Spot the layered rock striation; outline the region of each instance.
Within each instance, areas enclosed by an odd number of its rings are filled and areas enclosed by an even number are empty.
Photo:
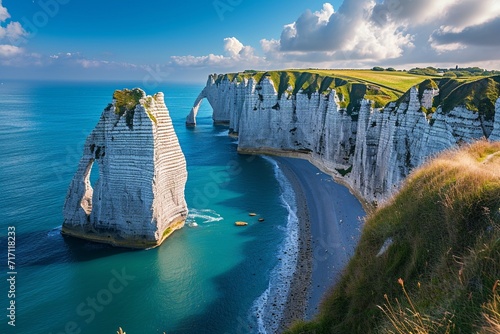
[[[167,107],[165,106],[163,92],[148,97],[141,89],[116,91],[113,96],[113,102],[105,108],[97,125],[85,142],[83,155],[79,163],[77,171],[69,187],[63,211],[64,220],[62,228],[63,234],[124,247],[139,248],[148,248],[157,246],[173,232],[183,226],[187,213],[187,207],[184,195],[184,190],[187,178],[186,162],[173,128]],[[99,177],[94,186],[91,185],[90,175],[94,164],[98,164]]]
[[[299,86],[300,82],[293,86],[265,75],[260,78],[222,75],[211,75],[186,120],[187,125],[195,126],[197,110],[205,97],[213,108],[213,118],[215,122],[228,124],[231,133],[239,136],[238,150],[242,153],[269,153],[273,154],[304,155],[313,163],[324,170],[333,174],[361,197],[369,202],[383,201],[393,194],[410,171],[440,151],[461,143],[484,137],[494,140],[500,140],[500,77],[482,79],[467,85],[446,78],[436,82],[428,80],[412,88],[396,101],[377,109],[371,97],[377,98],[378,87],[331,80],[325,85],[316,78],[309,79],[310,85]],[[482,99],[483,90],[489,95]],[[477,94],[469,99],[467,94]],[[274,76],[283,78],[283,73]],[[492,102],[492,93],[496,94]]]

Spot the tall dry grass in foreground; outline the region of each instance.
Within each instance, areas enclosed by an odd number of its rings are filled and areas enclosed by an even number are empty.
[[[288,333],[499,333],[500,314],[497,287],[500,276],[500,143],[478,142],[445,152],[412,173],[396,196],[369,216],[365,225],[359,245],[341,280],[325,299],[322,305],[320,315],[311,323],[299,323]],[[384,253],[377,256],[383,244],[389,239],[393,242]]]
[[[417,334],[438,333],[450,334],[453,324],[451,314],[446,314],[440,319],[435,319],[427,315],[420,313],[416,308],[404,286],[404,281],[400,278],[398,282],[401,286],[405,299],[405,303],[409,304],[409,307],[404,308],[397,298],[394,303],[390,301],[387,295],[383,295],[386,302],[383,306],[378,306],[389,321],[391,329],[385,328],[382,332],[402,334],[412,333]]]
[[[493,295],[490,301],[483,305],[483,316],[485,321],[482,329],[482,333],[487,334],[496,334],[500,333],[500,294],[498,290],[499,286],[498,285],[500,281],[497,280],[492,290]]]

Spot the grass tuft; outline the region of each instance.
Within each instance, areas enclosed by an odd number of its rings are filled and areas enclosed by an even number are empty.
[[[498,286],[500,282],[498,279],[494,285],[492,291],[492,297],[488,302],[483,305],[483,315],[485,323],[482,328],[482,333],[487,334],[496,334],[500,333],[500,294],[498,290]]]
[[[404,285],[404,281],[400,278],[397,282],[401,285],[404,296],[404,301],[400,302],[396,297],[395,303],[390,301],[387,295],[384,295],[385,303],[383,306],[377,306],[384,314],[390,323],[380,330],[381,333],[394,334],[392,333],[403,334],[407,334],[411,333],[418,334],[436,334],[434,333],[450,334],[454,325],[452,320],[453,316],[446,312],[442,317],[437,319],[419,312],[413,302]]]

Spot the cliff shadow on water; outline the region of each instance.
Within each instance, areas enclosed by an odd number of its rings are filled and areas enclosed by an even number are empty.
[[[60,233],[60,227],[49,231],[46,230],[26,233],[16,233],[16,242],[23,246],[16,249],[16,255],[19,260],[18,266],[21,268],[25,267],[66,263],[89,262],[100,258],[111,257],[118,254],[137,251],[132,249],[114,247],[110,245],[97,243],[65,236]],[[7,236],[0,237],[0,244],[7,244]],[[7,260],[7,254],[2,253],[0,256],[0,261]]]

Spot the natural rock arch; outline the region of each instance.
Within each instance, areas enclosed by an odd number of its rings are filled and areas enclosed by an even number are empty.
[[[203,89],[201,93],[200,93],[195,101],[193,106],[189,114],[186,119],[186,126],[192,127],[196,126],[196,118],[201,104],[206,97],[210,104],[210,102],[208,98],[207,98],[206,89]]]

